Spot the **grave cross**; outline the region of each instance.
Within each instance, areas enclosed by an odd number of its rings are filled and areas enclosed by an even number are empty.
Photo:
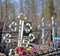
[[[51,19],[52,23],[47,25],[46,24],[44,16],[41,21],[42,21],[42,26],[39,26],[38,29],[41,30],[42,30],[42,38],[41,36],[42,40],[42,44],[46,43],[45,42],[45,36],[46,38],[45,34],[47,34],[45,32],[46,30],[51,28],[52,30],[52,37],[54,37],[56,32],[55,33],[55,28],[57,25],[55,22],[55,18],[54,15]]]

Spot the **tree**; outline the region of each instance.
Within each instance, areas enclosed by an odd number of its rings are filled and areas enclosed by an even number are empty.
[[[43,13],[45,17],[49,19],[55,14],[54,11],[54,7],[53,0],[47,0],[46,2],[46,6],[44,10],[44,13]]]
[[[28,9],[27,13],[28,11],[27,15],[28,13],[27,17],[28,15],[28,21],[30,21],[34,23],[36,29],[37,24],[36,13],[35,2],[35,0],[27,0]]]
[[[6,25],[7,25],[11,22],[15,15],[14,14],[14,8],[13,4],[12,4],[8,2],[7,1],[7,0],[3,2],[2,3],[2,12],[1,10],[2,14],[1,12],[2,16],[3,17],[0,16],[2,19],[0,19],[0,22],[1,20],[4,24],[3,25],[3,30],[4,30]],[[1,9],[1,5],[0,7]]]

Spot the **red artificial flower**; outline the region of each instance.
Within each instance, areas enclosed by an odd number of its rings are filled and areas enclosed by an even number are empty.
[[[24,47],[20,47],[16,48],[16,53],[18,54],[24,50]]]
[[[26,50],[23,50],[22,53],[22,55],[26,55]]]
[[[31,54],[36,53],[36,51],[34,47],[31,49]]]
[[[19,48],[20,47],[16,48],[16,53],[19,54]]]
[[[24,49],[24,47],[20,47],[19,50],[20,51],[22,52]]]

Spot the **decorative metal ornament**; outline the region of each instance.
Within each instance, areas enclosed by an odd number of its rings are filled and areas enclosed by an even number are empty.
[[[13,21],[9,26],[9,29],[10,27],[11,31],[15,31],[13,32],[17,31],[17,26],[16,28],[17,24],[17,23]]]
[[[10,37],[11,39],[11,34],[7,33],[3,38],[3,39],[6,43],[10,43],[11,41]]]
[[[32,29],[32,27],[30,23],[26,23],[25,30],[26,33],[29,33]]]

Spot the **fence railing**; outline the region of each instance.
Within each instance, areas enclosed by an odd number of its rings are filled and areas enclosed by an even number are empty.
[[[57,50],[53,50],[49,52],[43,53],[38,54],[40,55],[56,55],[60,54],[60,49],[55,49]]]

